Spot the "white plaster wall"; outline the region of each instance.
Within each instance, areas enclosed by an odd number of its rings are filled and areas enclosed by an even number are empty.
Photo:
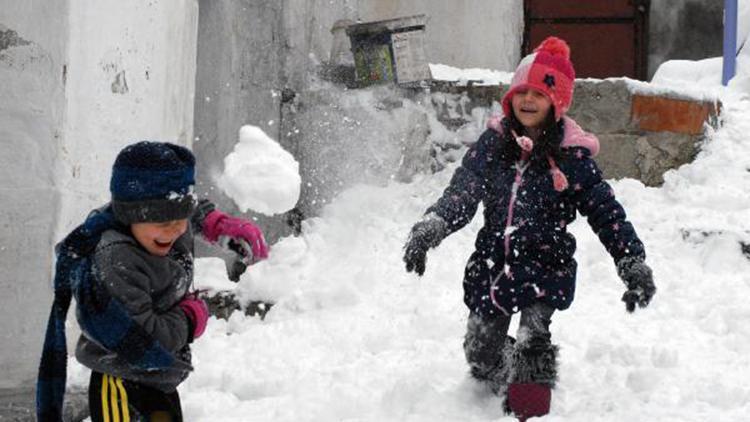
[[[166,140],[190,146],[192,138],[198,8],[197,0],[152,0],[125,3],[113,0],[85,0],[44,2],[0,0],[0,41],[9,28],[18,33],[20,39],[0,50],[0,204],[0,287],[4,292],[0,299],[0,341],[0,388],[16,388],[33,384],[51,300],[52,250],[54,244],[83,219],[88,211],[109,199],[108,184],[112,163],[118,151],[127,144],[142,139]],[[69,340],[75,340],[74,324],[69,324]]]
[[[438,63],[463,68],[484,68],[508,71],[513,71],[519,62],[523,31],[523,0],[358,0],[358,17],[364,21],[371,21],[425,13],[428,17],[425,49],[428,60],[432,63]]]
[[[287,79],[290,85],[296,88],[305,83],[308,71],[321,62],[328,61],[332,44],[331,28],[338,19],[347,19],[357,22],[366,22],[422,14],[427,15],[425,54],[429,62],[449,65],[461,68],[484,68],[509,71],[513,71],[519,62],[523,31],[523,0],[288,0],[283,0],[284,33],[287,50],[285,58]]]
[[[53,240],[60,194],[56,187],[56,167],[64,110],[63,70],[68,32],[67,16],[68,1],[58,1],[49,3],[6,0],[0,0],[0,205],[0,320],[0,389],[16,387],[20,385],[30,386],[38,365],[39,352],[51,303],[50,283]]]
[[[326,107],[340,100],[325,97],[335,95],[334,91],[316,82],[317,66],[329,60],[333,39],[331,29],[337,20],[346,19],[356,22],[366,22],[422,14],[427,15],[425,54],[429,62],[440,63],[463,68],[487,68],[503,70],[514,70],[520,57],[523,28],[523,2],[519,0],[473,0],[469,1],[451,0],[283,0],[282,7],[283,35],[286,49],[282,51],[284,83],[298,94],[293,105],[287,106],[281,117],[279,139],[300,160],[305,185],[300,207],[308,216],[316,213],[322,202],[338,190],[326,181],[349,173],[350,160],[341,160],[337,154],[321,154],[331,143],[337,144],[323,128],[330,124],[350,136],[354,133],[348,130],[337,119],[341,116],[335,112],[326,112]],[[400,148],[397,136],[390,146]],[[350,182],[363,181],[356,177]]]
[[[109,200],[108,184],[113,160],[123,146],[139,140],[157,140],[174,142],[188,146],[192,145],[192,132],[198,10],[197,0],[155,0],[124,3],[117,0],[75,0],[70,7],[70,39],[68,55],[68,82],[66,100],[67,115],[62,152],[61,189],[64,193],[58,234],[62,235],[79,223],[89,209]]]

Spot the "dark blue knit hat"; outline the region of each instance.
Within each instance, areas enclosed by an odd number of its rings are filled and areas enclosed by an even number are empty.
[[[195,198],[193,193],[195,166],[195,159],[191,151],[186,148],[169,143],[143,141],[125,147],[118,155],[113,166],[110,188],[113,212],[117,220],[125,224],[144,222],[161,222],[187,218],[193,213]]]

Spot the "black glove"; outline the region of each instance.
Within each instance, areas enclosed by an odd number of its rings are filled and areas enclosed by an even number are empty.
[[[426,253],[429,248],[437,247],[447,233],[447,224],[442,218],[432,215],[415,224],[412,229],[404,249],[405,253],[403,259],[406,265],[406,272],[414,271],[420,276],[424,274],[426,261]]]
[[[633,312],[637,305],[644,309],[650,302],[656,291],[651,268],[643,262],[641,258],[626,257],[620,260],[617,264],[617,270],[618,274],[627,287],[627,291],[623,294],[622,299],[626,304],[626,308],[628,312]]]

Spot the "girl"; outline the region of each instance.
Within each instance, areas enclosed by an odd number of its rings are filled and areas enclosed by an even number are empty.
[[[423,275],[427,249],[435,247],[447,236],[471,222],[480,201],[484,206],[484,226],[478,233],[474,252],[467,263],[464,280],[464,302],[470,310],[464,348],[472,376],[489,384],[493,391],[507,394],[506,407],[522,419],[549,413],[550,390],[555,386],[557,346],[552,344],[549,326],[554,311],[568,309],[574,297],[576,266],[574,258],[575,240],[566,228],[576,217],[576,211],[587,217],[590,225],[614,260],[619,274],[627,288],[623,298],[628,311],[647,306],[655,292],[651,269],[644,263],[644,247],[593,159],[600,148],[596,137],[585,132],[565,114],[571,103],[575,76],[567,43],[551,36],[520,63],[502,102],[505,117],[490,120],[487,131],[470,147],[442,196],[412,229],[405,248],[406,269]],[[511,315],[522,314],[516,341],[507,336]]]

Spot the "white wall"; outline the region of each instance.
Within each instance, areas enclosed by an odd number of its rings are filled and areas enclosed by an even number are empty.
[[[520,54],[523,31],[523,0],[358,0],[359,18],[366,22],[416,14],[428,14],[426,41],[426,54],[430,62],[444,64],[462,68],[484,68],[508,71],[513,71],[520,60]]]
[[[513,71],[519,62],[523,31],[523,0],[289,0],[284,0],[282,10],[287,52],[285,60],[287,77],[293,86],[304,79],[304,74],[314,63],[329,60],[332,38],[330,30],[338,19],[347,19],[357,22],[367,22],[421,14],[427,15],[425,53],[429,62],[449,65],[461,68],[485,68],[498,70]]]
[[[208,196],[224,210],[237,212],[231,200],[216,188],[213,176],[221,171],[224,157],[237,141],[238,129],[245,123],[259,126],[302,161],[311,145],[295,141],[283,127],[287,127],[280,109],[289,106],[280,104],[282,91],[286,88],[304,97],[306,90],[314,90],[318,65],[329,60],[333,40],[331,29],[337,20],[368,21],[393,18],[422,13],[428,15],[426,55],[429,61],[467,68],[480,67],[507,70],[514,69],[519,59],[523,25],[522,0],[258,0],[254,1],[218,0],[201,0],[195,127],[196,138],[195,149],[199,157],[199,193]],[[271,240],[287,233],[288,228],[284,217],[256,216]]]
[[[191,146],[198,8],[197,0],[153,0],[126,4],[115,0],[85,0],[42,2],[0,0],[0,87],[0,204],[0,238],[0,287],[5,293],[0,298],[0,341],[3,345],[0,357],[0,389],[30,385],[35,376],[51,300],[52,247],[65,233],[81,222],[88,210],[108,200],[108,184],[112,162],[118,151],[126,144],[143,139],[166,140]],[[8,30],[16,31],[21,39],[14,44],[6,46]]]
[[[64,115],[64,96],[63,73],[68,36],[67,1],[45,3],[7,0],[0,0],[0,205],[0,289],[4,292],[0,296],[0,351],[0,388],[13,387],[32,378],[38,366],[38,357],[51,302],[50,276],[53,237],[59,203],[59,193],[56,186],[58,161]]]
[[[108,183],[113,159],[123,146],[138,140],[160,140],[192,145],[192,131],[198,9],[197,0],[157,0],[134,2],[126,6],[118,0],[75,0],[70,7],[70,41],[68,55],[69,81],[66,92],[66,112],[62,160],[61,188],[64,192],[58,234],[63,234],[79,223],[89,209],[109,199]]]

